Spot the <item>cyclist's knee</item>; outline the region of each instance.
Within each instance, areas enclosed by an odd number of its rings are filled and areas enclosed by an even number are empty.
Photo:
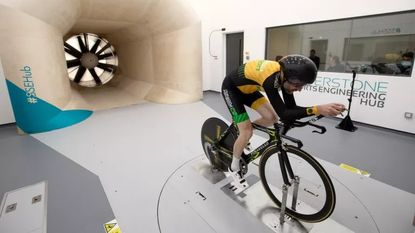
[[[270,111],[271,112],[267,112],[267,114],[264,114],[263,117],[266,121],[272,122],[276,122],[278,121],[278,117],[274,112]]]
[[[276,113],[273,109],[271,105],[269,104],[264,104],[261,108],[257,110],[260,114],[263,119],[268,122],[277,122],[278,118],[278,117]]]
[[[273,114],[271,120],[273,123],[277,123],[278,121],[278,116],[275,114]]]
[[[239,131],[239,137],[243,138],[246,142],[247,141],[252,137],[253,133],[253,128],[251,123],[249,121],[249,123],[238,125]]]

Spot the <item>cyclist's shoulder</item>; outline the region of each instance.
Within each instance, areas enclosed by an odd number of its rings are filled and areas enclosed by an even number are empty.
[[[251,60],[246,62],[245,65],[259,64],[262,65],[271,65],[278,66],[279,68],[279,63],[275,61],[271,60],[261,59],[254,59],[256,60]]]
[[[248,62],[243,65],[245,71],[260,72],[264,72],[268,74],[272,74],[272,73],[280,71],[280,66],[278,62],[269,60],[253,60]]]

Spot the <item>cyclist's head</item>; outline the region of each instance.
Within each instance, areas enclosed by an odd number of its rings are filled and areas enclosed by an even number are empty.
[[[282,58],[279,62],[282,68],[283,74],[284,79],[291,83],[299,85],[311,84],[315,81],[317,73],[317,68],[313,61],[307,57],[300,55],[289,55]]]

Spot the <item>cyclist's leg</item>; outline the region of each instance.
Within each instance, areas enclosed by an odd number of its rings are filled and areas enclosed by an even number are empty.
[[[249,119],[242,122],[237,123],[239,134],[234,144],[233,151],[233,157],[235,158],[232,163],[231,169],[234,171],[239,171],[240,169],[239,165],[239,161],[243,152],[243,150],[247,145],[249,141],[249,140],[252,136],[253,132],[251,121],[250,123]]]
[[[258,91],[251,94],[250,94],[249,98],[249,102],[248,106],[255,110],[259,113],[261,117],[258,119],[253,122],[262,126],[267,127],[271,126],[278,121],[278,117],[275,111],[267,99]]]
[[[231,166],[228,170],[228,171],[235,183],[237,187],[239,187],[243,189],[248,187],[249,186],[245,179],[244,179],[242,171],[241,172],[240,162],[243,151],[243,150],[247,145],[253,133],[252,125],[248,118],[246,121],[236,123],[236,124],[238,128],[239,134],[234,144],[233,149],[233,157],[232,161]]]
[[[233,159],[231,167],[231,170],[236,172],[240,171],[239,161],[240,161],[243,150],[249,141],[249,140],[252,135],[252,126],[247,113],[244,106],[244,94],[232,84],[229,77],[226,77],[222,86],[222,94],[226,104],[232,116],[233,121],[238,128],[239,134],[234,144],[233,149]]]
[[[267,127],[271,126],[278,121],[278,116],[273,108],[269,102],[268,102],[266,103],[265,103],[261,106],[259,108],[255,109],[261,116],[260,118],[254,121],[254,123]]]

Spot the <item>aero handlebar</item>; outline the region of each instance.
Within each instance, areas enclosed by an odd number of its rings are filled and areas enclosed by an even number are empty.
[[[282,124],[280,123],[273,124],[276,130],[280,134],[282,138],[289,140],[297,144],[300,149],[303,145],[303,144],[300,140],[286,135],[286,134],[291,128],[309,126],[307,125],[312,126],[318,129],[319,130],[314,130],[311,132],[316,133],[323,134],[326,132],[326,128],[323,126],[315,124],[314,122],[324,117],[324,116],[321,115],[314,117],[307,121],[300,121],[296,120],[292,122]]]

